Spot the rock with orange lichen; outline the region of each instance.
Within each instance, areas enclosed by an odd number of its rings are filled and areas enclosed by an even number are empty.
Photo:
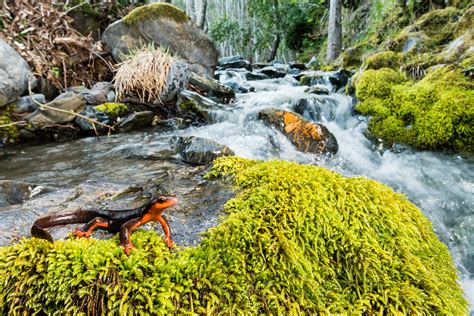
[[[263,121],[268,125],[273,127],[284,134],[295,146],[300,151],[308,153],[321,154],[330,153],[335,154],[339,148],[335,136],[323,125],[310,121],[295,113],[274,108],[268,108],[259,112],[259,119]]]

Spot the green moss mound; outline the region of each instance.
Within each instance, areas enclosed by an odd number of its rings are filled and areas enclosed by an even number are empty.
[[[108,102],[110,103],[106,103],[96,106],[96,109],[101,112],[104,112],[110,115],[110,116],[117,117],[127,113],[128,111],[128,107],[126,104],[122,103],[118,103]]]
[[[363,178],[347,178],[322,168],[281,161],[262,162],[233,157],[218,158],[208,177],[226,177],[232,179],[239,191],[225,206],[226,216],[217,227],[210,229],[197,247],[169,252],[159,236],[152,232],[137,231],[131,238],[137,247],[128,258],[123,253],[116,238],[104,241],[78,239],[49,243],[36,239],[26,239],[18,244],[0,249],[0,270],[3,280],[0,284],[0,309],[4,315],[9,312],[70,313],[102,311],[115,314],[263,314],[338,314],[439,314],[460,315],[467,314],[467,305],[456,279],[456,272],[446,246],[439,241],[426,217],[408,200],[380,183]]]
[[[400,82],[401,74],[397,78],[394,70],[383,68],[379,70],[369,70],[364,72],[356,85],[356,94],[360,101],[356,108],[361,113],[373,116],[369,123],[369,131],[374,135],[381,138],[390,143],[404,143],[422,149],[453,149],[463,152],[474,152],[474,95],[474,83],[459,69],[453,66],[442,66],[428,73],[422,80],[415,82],[407,80]]]
[[[137,8],[131,11],[128,15],[123,18],[124,23],[131,26],[141,21],[149,19],[160,18],[164,17],[165,18],[171,19],[178,23],[183,23],[189,20],[189,18],[186,13],[173,5],[166,3],[151,3],[153,4],[144,5]]]

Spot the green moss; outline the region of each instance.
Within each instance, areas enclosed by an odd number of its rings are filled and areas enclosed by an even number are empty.
[[[0,248],[0,308],[2,314],[57,313],[69,314],[83,312],[94,314],[98,311],[113,314],[304,314],[434,314],[467,315],[467,304],[457,281],[456,271],[446,246],[437,239],[427,218],[405,197],[394,192],[386,186],[365,178],[347,178],[323,168],[282,161],[259,162],[235,157],[218,158],[208,177],[231,177],[239,191],[225,206],[226,217],[218,225],[207,232],[198,246],[170,252],[154,232],[137,231],[131,236],[136,248],[129,257],[125,257],[116,237],[110,240],[76,239],[51,243],[36,239],[25,239],[16,245]]]
[[[1,140],[5,143],[14,143],[17,138],[18,140],[19,134],[19,130],[17,125],[11,125],[4,127],[0,127],[0,140]],[[7,125],[13,123],[13,122],[9,116],[5,114],[0,114],[0,126],[5,125]]]
[[[474,7],[471,6],[469,9],[465,10],[458,22],[456,28],[455,33],[455,37],[458,37],[464,34],[467,30],[472,30],[474,23]]]
[[[170,4],[166,3],[151,3],[153,4],[144,5],[137,8],[131,11],[128,15],[123,18],[124,23],[131,26],[141,21],[149,19],[159,18],[163,17],[171,19],[178,23],[183,23],[189,20],[189,18],[185,12],[174,6]]]
[[[101,112],[104,112],[114,117],[118,117],[128,112],[128,107],[126,104],[122,103],[105,103],[100,105],[96,106],[96,109]]]
[[[387,98],[391,93],[391,88],[393,84],[397,83],[402,81],[402,75],[398,72],[392,69],[387,68],[383,68],[378,70],[373,70],[371,69],[363,72],[361,76],[358,79],[356,85],[356,96],[360,101],[364,101],[370,98]]]
[[[474,119],[474,83],[463,74],[462,70],[452,66],[445,66],[434,70],[429,73],[421,80],[417,82],[408,81],[387,83],[380,88],[379,76],[385,76],[383,69],[371,72],[365,71],[356,87],[356,93],[360,101],[356,109],[362,113],[373,116],[369,124],[369,131],[376,136],[382,138],[390,143],[405,143],[421,149],[455,149],[459,151],[474,152],[474,127],[472,123]],[[376,75],[379,71],[382,74]]]
[[[386,51],[382,52],[378,52],[370,56],[365,59],[365,64],[367,69],[371,69],[390,68],[396,70],[400,68],[402,58],[401,54],[391,51]]]

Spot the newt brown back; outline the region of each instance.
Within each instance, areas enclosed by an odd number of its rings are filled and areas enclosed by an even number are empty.
[[[130,239],[130,235],[135,229],[144,224],[151,221],[157,221],[161,224],[165,234],[165,242],[171,249],[173,245],[170,228],[166,220],[162,215],[163,211],[167,208],[175,205],[178,201],[176,197],[167,195],[162,195],[151,200],[144,205],[134,209],[116,210],[102,210],[98,209],[90,210],[79,210],[75,212],[51,215],[39,218],[34,223],[31,229],[32,236],[48,240],[53,243],[52,235],[45,229],[56,226],[70,224],[85,223],[84,227],[75,231],[74,234],[78,237],[90,237],[94,229],[99,227],[115,233],[119,232],[120,243],[123,248],[125,253],[129,255],[133,245]]]

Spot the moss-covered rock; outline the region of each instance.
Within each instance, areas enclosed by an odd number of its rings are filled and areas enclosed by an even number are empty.
[[[402,81],[403,77],[400,73],[392,69],[387,68],[383,68],[375,71],[371,69],[363,72],[356,82],[356,95],[359,101],[364,101],[373,98],[388,98],[391,94],[391,86]]]
[[[367,69],[371,69],[390,68],[396,70],[400,68],[402,56],[399,53],[391,51],[385,51],[374,54],[370,56],[365,59],[365,65]]]
[[[124,23],[130,26],[135,24],[135,23],[149,19],[158,18],[163,18],[163,17],[171,19],[178,23],[183,23],[190,19],[186,14],[186,13],[175,6],[167,3],[152,3],[147,5],[141,6],[131,11],[128,15],[123,18]]]
[[[131,236],[135,246],[130,257],[124,255],[116,237],[107,241],[76,239],[51,243],[36,239],[25,239],[16,245],[0,248],[0,309],[2,313],[55,313],[101,312],[115,314],[189,314],[319,314],[438,314],[467,315],[467,305],[456,279],[456,272],[446,246],[437,239],[427,218],[409,201],[386,186],[365,178],[347,178],[323,168],[281,161],[261,162],[234,157],[218,158],[208,177],[230,176],[239,189],[238,195],[226,204],[227,217],[216,227],[209,230],[197,247],[170,252],[156,233],[138,231]]]
[[[118,103],[108,102],[110,103],[106,103],[96,106],[96,108],[98,111],[106,113],[112,117],[118,117],[123,115],[127,113],[128,111],[128,107],[126,104],[122,103]]]
[[[474,91],[474,83],[459,69],[453,66],[437,67],[418,82],[395,80],[396,72],[390,69],[368,70],[362,74],[356,86],[356,94],[360,101],[356,109],[362,113],[373,116],[369,124],[369,130],[372,134],[385,140],[390,143],[398,142],[408,144],[423,149],[455,149],[460,151],[473,152],[474,148]]]

